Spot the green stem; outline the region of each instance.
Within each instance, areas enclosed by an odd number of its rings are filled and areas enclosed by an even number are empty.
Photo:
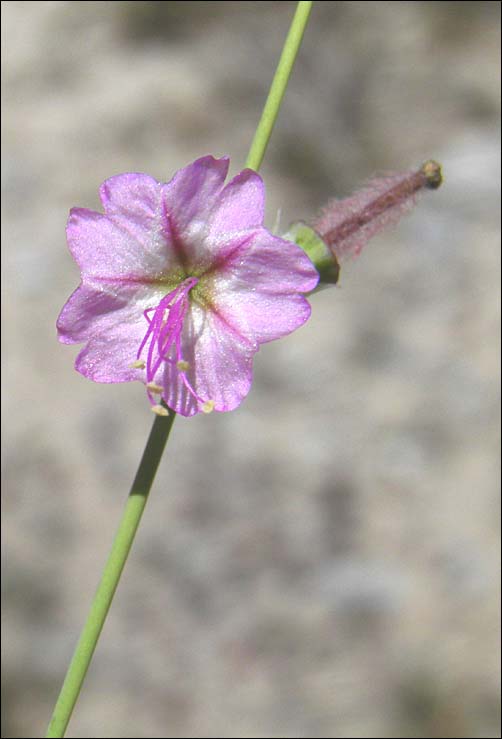
[[[157,416],[154,422],[116,535],[87,619],[69,667],[48,728],[47,737],[63,737],[77,700],[130,550],[159,464],[176,415],[172,410],[169,416]],[[311,9],[312,2],[299,2],[284,47],[272,84],[246,163],[247,167],[258,170],[262,161],[289,79]]]
[[[254,136],[246,162],[246,166],[257,171],[261,165],[286,89],[295,60],[299,50],[312,7],[313,2],[302,1],[298,4],[276,71],[262,114],[261,118]]]
[[[77,645],[51,719],[46,737],[63,737],[78,697],[128,555],[146,503],[165,446],[176,415],[172,410],[169,416],[156,416],[118,529],[86,622]]]

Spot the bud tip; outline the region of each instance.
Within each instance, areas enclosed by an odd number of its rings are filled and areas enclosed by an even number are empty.
[[[426,181],[425,186],[430,189],[435,189],[439,188],[443,181],[441,165],[433,160],[428,160],[421,166],[421,172],[424,176]]]

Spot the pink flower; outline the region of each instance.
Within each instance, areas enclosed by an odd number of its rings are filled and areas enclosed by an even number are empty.
[[[282,337],[307,322],[311,309],[303,294],[315,289],[319,275],[301,248],[274,235],[264,228],[264,184],[258,174],[246,168],[225,186],[229,159],[206,156],[178,171],[167,185],[144,174],[123,174],[110,178],[99,188],[104,214],[81,208],[71,209],[67,230],[68,246],[81,271],[81,284],[66,303],[56,324],[61,343],[86,343],[76,359],[76,370],[96,382],[112,383],[139,380],[144,383],[154,412],[167,413],[158,401],[159,395],[169,407],[186,416],[209,410],[228,411],[237,407],[249,391],[252,378],[252,361],[261,344]]]

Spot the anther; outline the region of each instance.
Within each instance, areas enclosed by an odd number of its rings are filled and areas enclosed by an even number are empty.
[[[152,405],[151,408],[152,412],[160,416],[167,416],[170,414],[169,413],[168,409],[163,406],[159,404],[157,405]]]
[[[203,403],[203,404],[201,408],[202,412],[206,414],[207,414],[211,413],[214,409],[215,405],[215,401],[213,400],[208,400]]]
[[[145,361],[139,359],[132,362],[129,366],[129,368],[134,369],[144,369],[146,365]]]
[[[184,360],[180,360],[176,362],[176,366],[179,371],[181,372],[185,372],[189,370],[190,369],[190,365],[188,361]]]
[[[153,393],[157,394],[161,394],[163,391],[163,387],[153,382],[150,382],[146,384],[147,391],[148,390]]]

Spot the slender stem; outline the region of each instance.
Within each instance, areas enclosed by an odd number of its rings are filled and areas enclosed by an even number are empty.
[[[51,719],[46,737],[63,737],[78,697],[130,550],[164,449],[176,415],[172,410],[169,416],[157,416],[154,423],[127,501],[126,507],[118,529],[86,622],[77,645]],[[257,171],[260,167],[289,79],[311,9],[312,2],[299,2],[297,7],[259,124],[245,165]]]
[[[313,2],[301,1],[298,5],[290,28],[262,114],[261,118],[254,136],[245,166],[258,171],[262,162],[286,89],[295,60],[299,50],[312,7]]]
[[[78,697],[128,555],[146,503],[151,486],[176,415],[172,410],[169,416],[156,416],[135,478],[106,564],[79,641],[77,645],[51,719],[46,737],[63,737]]]

